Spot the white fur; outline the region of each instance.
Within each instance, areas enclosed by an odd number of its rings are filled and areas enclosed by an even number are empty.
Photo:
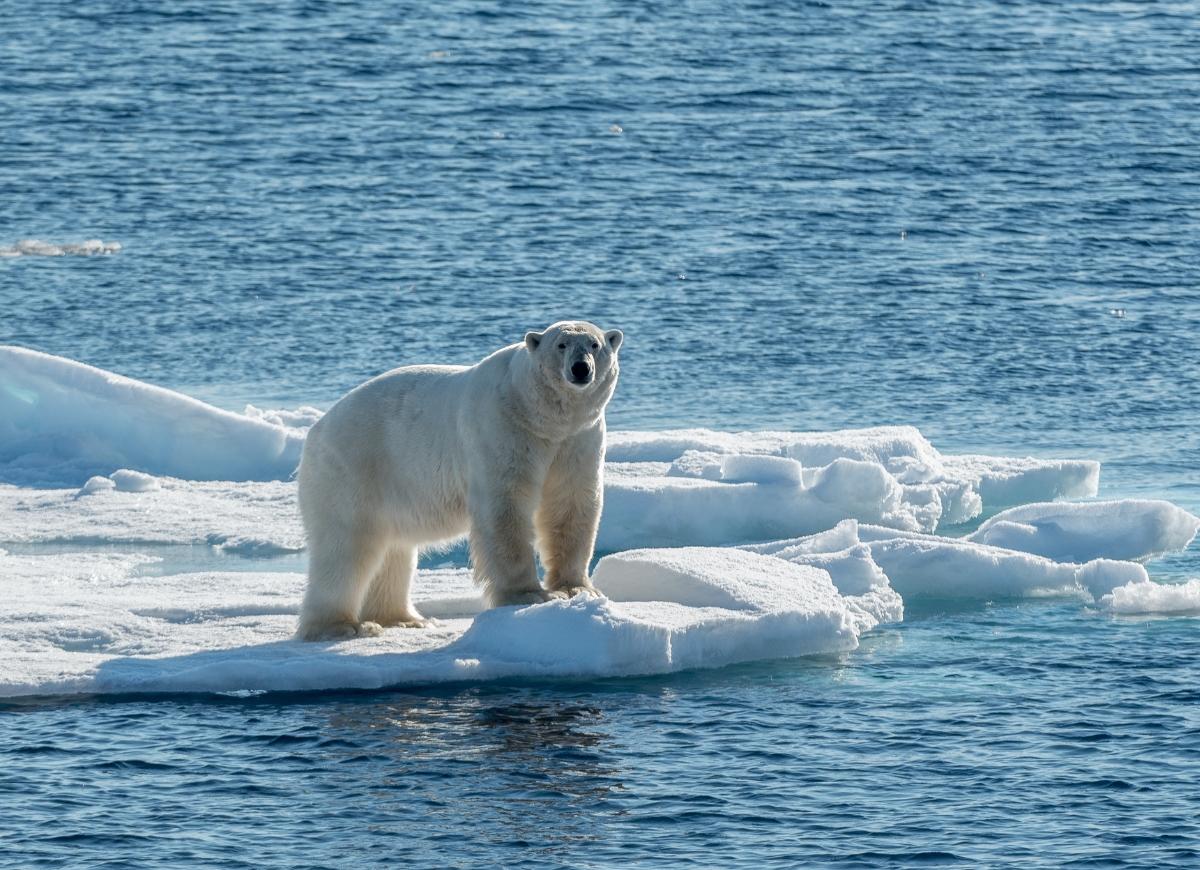
[[[343,397],[308,433],[299,470],[299,502],[308,539],[310,568],[297,636],[312,639],[378,634],[383,625],[423,626],[409,595],[419,547],[443,543],[468,533],[475,576],[493,606],[534,602],[593,589],[587,575],[601,512],[606,405],[617,383],[620,331],[604,332],[585,322],[561,322],[496,352],[472,367],[427,365],[399,368],[366,382]],[[539,584],[534,551],[535,538],[546,572],[546,589]]]

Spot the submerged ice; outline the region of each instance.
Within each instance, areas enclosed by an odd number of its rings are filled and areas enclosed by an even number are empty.
[[[0,695],[64,692],[309,690],[520,676],[586,677],[657,673],[774,657],[846,652],[855,648],[864,632],[904,619],[905,601],[1067,595],[1116,614],[1199,612],[1200,580],[1175,586],[1152,582],[1144,563],[1191,544],[1200,520],[1168,502],[1147,500],[1064,502],[1096,496],[1100,465],[1092,461],[943,454],[913,427],[895,426],[827,433],[709,431],[611,432],[606,455],[605,501],[594,580],[605,596],[485,611],[465,569],[420,571],[414,588],[419,608],[439,621],[435,627],[334,644],[304,644],[290,640],[304,577],[279,571],[163,573],[144,553],[114,552],[163,544],[200,545],[255,558],[303,549],[292,471],[317,410],[228,412],[176,393],[36,351],[3,346],[0,350],[0,547],[0,580],[7,604],[0,610]]]

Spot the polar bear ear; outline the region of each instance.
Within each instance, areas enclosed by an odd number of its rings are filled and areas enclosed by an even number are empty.
[[[619,330],[614,329],[606,332],[605,337],[608,344],[613,351],[616,351],[620,346],[623,340],[623,333]]]
[[[544,335],[543,333],[535,332],[532,331],[525,334],[524,342],[528,350],[532,351],[537,349]]]

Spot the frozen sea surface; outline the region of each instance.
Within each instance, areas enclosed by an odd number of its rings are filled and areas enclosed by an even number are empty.
[[[1190,6],[1060,4],[567,6],[170,4],[26,5],[1,2],[0,342],[84,362],[218,406],[134,401],[147,416],[132,427],[111,390],[94,406],[64,388],[53,414],[17,413],[65,383],[40,368],[0,379],[1,669],[21,685],[0,702],[0,865],[9,866],[335,867],[365,861],[416,866],[1196,866],[1200,561],[1188,516],[1199,513],[1200,376],[1200,187],[1194,182],[1200,47]],[[343,692],[349,660],[293,672],[337,677],[320,692],[246,689],[272,658],[229,659],[220,649],[269,645],[282,663],[305,560],[286,468],[313,416],[361,379],[405,362],[465,362],[565,315],[625,330],[605,544],[612,601],[541,611],[544,629],[588,640],[590,672],[532,674],[543,647],[530,643],[517,677]],[[474,626],[460,551],[427,560],[426,605],[483,668],[510,654],[511,614]],[[608,631],[635,642],[658,674],[597,677],[629,670]],[[855,429],[835,456],[808,432]],[[784,616],[761,602],[799,582]],[[774,631],[809,647],[752,649]]]

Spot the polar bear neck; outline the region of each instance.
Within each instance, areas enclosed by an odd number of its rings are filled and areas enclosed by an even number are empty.
[[[615,359],[603,378],[586,391],[574,390],[560,379],[553,377],[535,363],[524,347],[519,347],[510,359],[508,388],[513,415],[520,425],[536,436],[551,441],[561,441],[603,422],[605,408],[615,389],[618,371]]]

